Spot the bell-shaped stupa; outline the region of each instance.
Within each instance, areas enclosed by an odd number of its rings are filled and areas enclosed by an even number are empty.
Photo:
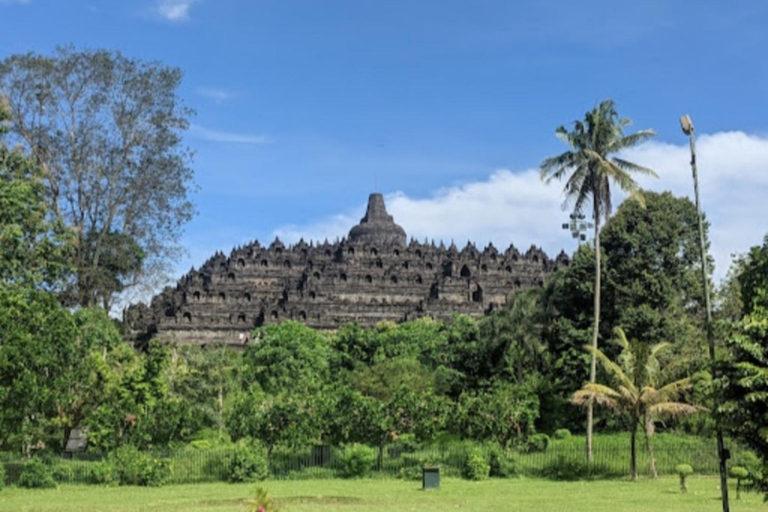
[[[378,193],[372,193],[369,197],[366,214],[361,220],[360,223],[352,228],[349,233],[349,239],[351,242],[375,245],[400,245],[404,246],[406,243],[406,234],[403,228],[395,223],[392,216],[388,214],[386,208],[382,194]]]

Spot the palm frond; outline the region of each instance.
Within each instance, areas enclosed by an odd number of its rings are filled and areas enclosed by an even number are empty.
[[[656,135],[655,131],[651,129],[644,130],[641,130],[631,135],[623,136],[612,141],[607,150],[611,153],[618,152],[624,149],[630,148],[642,143],[650,139]]]
[[[632,172],[643,175],[651,176],[657,178],[659,177],[657,173],[651,169],[639,165],[617,157],[612,157],[611,160],[614,164],[623,170],[628,172]]]
[[[648,412],[654,416],[664,418],[678,418],[684,416],[706,411],[706,409],[700,406],[677,402],[662,402],[648,407]]]
[[[592,346],[587,346],[586,349],[589,353],[594,355],[606,372],[610,374],[615,380],[634,394],[638,394],[636,386],[619,365],[609,359],[601,350],[593,348]]]

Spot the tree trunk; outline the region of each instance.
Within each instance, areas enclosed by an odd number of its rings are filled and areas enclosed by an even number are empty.
[[[636,440],[637,422],[633,421],[631,432],[631,445],[630,468],[632,481],[637,481],[638,479],[637,467],[636,452]]]
[[[650,471],[654,479],[658,479],[658,474],[656,466],[652,442],[652,437],[654,433],[654,427],[652,415],[649,413],[645,413],[645,423],[644,421],[645,430],[646,446],[649,456],[649,461]]]
[[[593,210],[594,218],[595,270],[594,305],[594,314],[593,335],[592,344],[593,350],[597,350],[598,345],[600,310],[601,265],[599,229],[600,214],[597,194],[593,194],[594,198]],[[587,409],[587,459],[588,463],[592,463],[593,459],[593,425],[594,413],[593,404],[590,402]],[[596,356],[594,352],[591,354],[590,367],[590,383],[596,383]]]

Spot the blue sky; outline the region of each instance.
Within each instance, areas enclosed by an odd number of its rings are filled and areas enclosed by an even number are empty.
[[[215,249],[226,250],[249,239],[271,240],[277,232],[289,239],[343,235],[361,214],[367,196],[373,189],[386,193],[397,220],[414,236],[529,246],[533,242],[552,252],[575,245],[560,229],[559,191],[539,184],[533,170],[543,158],[565,149],[552,133],[557,125],[570,123],[603,98],[614,98],[621,114],[634,120],[636,128],[656,128],[657,141],[633,155],[667,173],[650,187],[687,194],[690,187],[684,138],[677,117],[690,112],[703,139],[702,167],[704,203],[713,222],[713,244],[722,276],[730,254],[760,242],[766,230],[768,182],[768,69],[763,56],[768,43],[768,1],[717,2],[618,1],[440,1],[144,0],[124,1],[0,0],[0,57],[27,51],[48,53],[58,44],[117,49],[132,57],[159,60],[185,70],[181,96],[197,113],[186,141],[196,153],[194,165],[199,188],[194,198],[200,215],[186,227],[184,243],[190,254],[179,264],[180,271],[199,264]],[[731,200],[737,191],[747,191],[755,204]],[[728,158],[736,152],[742,159],[738,167]]]

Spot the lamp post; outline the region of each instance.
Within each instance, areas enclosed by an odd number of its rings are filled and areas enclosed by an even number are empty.
[[[706,313],[706,331],[710,358],[713,366],[713,377],[715,372],[715,362],[716,358],[712,322],[712,316],[708,277],[708,269],[705,244],[702,211],[700,204],[696,155],[694,126],[690,116],[686,114],[680,118],[682,131],[689,136],[691,156],[691,163],[694,185],[695,201],[698,219],[699,239],[702,268],[702,274]],[[720,482],[723,512],[729,512],[729,504],[727,482],[726,462],[729,457],[728,452],[724,446],[722,431],[718,421],[716,423],[716,433],[719,464]]]

